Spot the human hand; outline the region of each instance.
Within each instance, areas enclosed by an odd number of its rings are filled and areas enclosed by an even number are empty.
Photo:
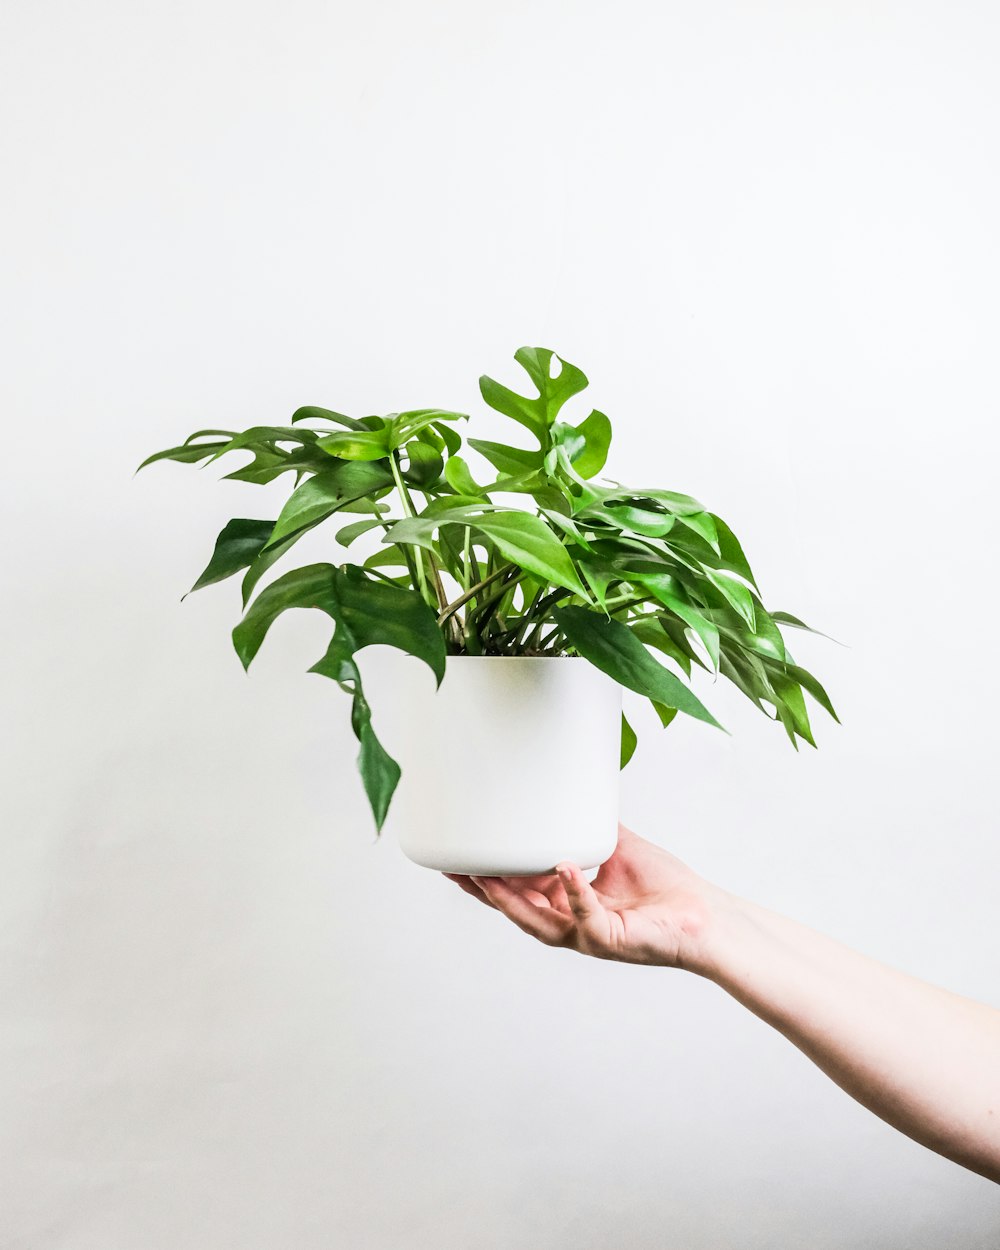
[[[620,825],[617,849],[601,867],[593,883],[588,883],[577,865],[562,861],[553,873],[527,877],[473,877],[443,873],[468,893],[504,914],[520,928],[547,945],[570,948],[595,957],[635,963],[679,967],[703,973],[708,967],[708,944],[714,922],[728,896],[705,881],[675,857]]]

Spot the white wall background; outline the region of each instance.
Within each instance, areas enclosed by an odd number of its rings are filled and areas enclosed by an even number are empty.
[[[590,373],[592,400],[616,420],[616,474],[698,493],[741,533],[773,606],[793,609],[851,645],[799,644],[841,704],[843,729],[818,721],[822,750],[800,756],[736,694],[714,691],[732,739],[690,723],[647,733],[623,786],[624,818],[718,881],[956,991],[1000,1003],[997,901],[995,467],[1000,269],[1000,16],[983,3],[440,3],[191,0],[154,4],[7,0],[0,13],[3,195],[3,598],[0,647],[6,731],[0,848],[0,1244],[7,1250],[463,1249],[995,1247],[1000,1229],[999,1191],[902,1138],[850,1102],[783,1041],[708,985],[665,971],[592,963],[538,946],[370,833],[342,697],[305,671],[327,634],[307,613],[283,622],[247,679],[227,639],[239,609],[235,584],[179,602],[230,515],[269,516],[279,495],[168,464],[130,477],[141,457],[198,427],[280,421],[302,402],[366,412],[433,403],[478,410],[477,374],[516,375],[509,356],[522,342],[551,345]]]

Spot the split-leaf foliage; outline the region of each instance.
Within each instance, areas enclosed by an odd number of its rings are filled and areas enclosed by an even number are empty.
[[[225,477],[261,485],[291,474],[288,498],[275,519],[235,518],[224,527],[193,590],[242,574],[244,617],[232,633],[237,655],[248,668],[272,623],[289,608],[314,608],[330,617],[335,628],[327,651],[310,669],[334,680],[351,698],[353,728],[360,744],[359,767],[378,830],[383,823],[401,771],[376,737],[355,656],[373,643],[392,645],[426,662],[440,684],[448,655],[581,657],[650,701],[663,726],[679,712],[713,726],[719,724],[688,684],[695,667],[725,677],[796,740],[814,745],[804,691],[836,719],[832,703],[817,679],[793,661],[780,627],[809,628],[791,613],[766,611],[748,560],[730,526],[688,495],[661,489],[638,489],[598,478],[607,460],[613,430],[607,416],[596,410],[574,425],[563,418],[563,406],[589,384],[583,371],[546,349],[525,347],[514,354],[536,392],[527,396],[484,375],[479,388],[488,406],[523,427],[517,444],[467,439],[481,466],[470,466],[458,427],[467,415],[433,407],[358,419],[319,406],[298,408],[287,426],[255,426],[241,432],[208,428],[142,462],[210,463],[236,451],[252,457]],[[258,583],[303,535],[331,519],[338,528],[332,540],[344,552],[360,546],[367,554],[293,568],[258,590]],[[622,767],[635,750],[636,732],[622,718]]]

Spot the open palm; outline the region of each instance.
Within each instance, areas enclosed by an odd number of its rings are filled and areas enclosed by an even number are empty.
[[[669,853],[620,825],[617,849],[600,869],[592,884],[588,883],[577,865],[561,862],[552,873],[523,877],[473,877],[445,874],[467,892],[507,916],[523,930],[548,945],[566,947],[595,957],[647,964],[691,967],[708,917],[711,886]]]

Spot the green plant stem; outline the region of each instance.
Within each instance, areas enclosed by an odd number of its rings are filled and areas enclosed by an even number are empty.
[[[478,595],[484,588],[490,585],[517,567],[512,564],[508,563],[471,587],[460,596],[449,604],[445,605],[438,618],[438,625],[441,626],[463,606]]]
[[[544,653],[551,654],[557,652],[557,640],[562,636],[562,632],[559,628],[555,628],[544,639],[540,639],[540,643],[539,650]]]
[[[468,591],[472,583],[471,572],[472,557],[471,548],[471,527],[465,527],[463,553],[464,557],[463,564],[463,579],[462,583],[463,591]]]
[[[509,581],[505,581],[498,594],[492,597],[473,614],[473,619],[477,630],[482,634],[485,630],[492,616],[499,612],[500,606],[513,582],[516,582],[523,573],[515,566],[511,565],[506,567],[516,571],[516,576]],[[498,574],[506,572],[506,569],[497,570]]]
[[[415,560],[407,544],[400,544],[410,574],[417,586],[422,598],[434,607],[433,599],[429,595],[422,560],[419,555]],[[400,499],[404,515],[410,517],[415,515],[412,500],[407,492],[400,473],[397,454],[391,451],[388,457],[391,471]]]
[[[515,630],[511,643],[511,650],[516,652],[521,645],[525,630],[532,624],[532,614],[543,594],[545,587],[539,587],[530,603],[526,608]]]

